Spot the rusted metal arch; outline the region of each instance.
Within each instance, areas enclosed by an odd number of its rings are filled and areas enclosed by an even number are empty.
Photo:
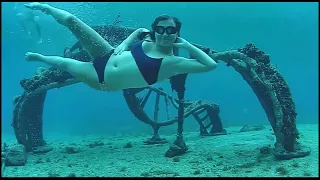
[[[296,116],[295,105],[291,95],[289,87],[282,76],[270,62],[269,56],[262,51],[256,48],[253,44],[249,44],[242,48],[236,50],[221,52],[217,52],[209,48],[194,44],[205,52],[215,60],[222,61],[233,67],[236,71],[240,73],[245,81],[250,85],[260,102],[275,133],[276,139],[274,150],[274,155],[279,159],[288,159],[310,155],[310,148],[301,145],[297,140],[299,136],[296,126]],[[41,99],[43,93],[50,89],[72,84],[77,82],[67,73],[50,67],[48,70],[44,70],[40,75],[29,79],[22,80],[21,84],[25,91],[20,97],[16,98],[15,103],[14,117],[13,124],[15,129],[21,127],[28,122],[37,121],[34,119],[42,117],[42,112],[40,107],[37,117],[28,117],[30,109],[26,105],[31,101],[32,97]],[[136,29],[117,26],[108,25],[96,27],[95,30],[114,46],[116,46],[126,38],[126,37]],[[83,61],[88,61],[88,57],[85,52],[80,52],[73,58]],[[45,142],[42,140],[39,142]]]

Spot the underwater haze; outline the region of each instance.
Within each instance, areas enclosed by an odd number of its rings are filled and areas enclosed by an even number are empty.
[[[261,102],[267,102],[274,110],[269,112],[269,119],[277,124],[271,127],[267,115],[253,89],[244,79],[248,73],[240,70],[243,76],[232,67],[245,61],[234,60],[230,67],[220,60],[215,70],[205,73],[191,74],[187,75],[185,96],[186,102],[197,102],[185,108],[186,111],[203,104],[198,101],[218,104],[220,111],[217,117],[215,106],[206,106],[207,120],[214,126],[207,135],[201,131],[206,124],[195,120],[196,112],[184,119],[183,136],[177,136],[177,123],[160,128],[159,133],[160,138],[150,139],[154,134],[153,128],[136,118],[131,110],[141,108],[136,106],[130,110],[122,91],[116,92],[98,91],[82,83],[77,83],[69,86],[47,90],[43,112],[43,119],[37,114],[42,104],[35,104],[36,100],[24,101],[31,96],[16,97],[24,93],[24,89],[20,86],[21,80],[33,77],[40,72],[41,80],[48,78],[38,70],[50,67],[44,63],[25,61],[26,52],[36,52],[44,55],[63,56],[65,48],[73,45],[78,41],[71,31],[60,24],[51,16],[39,11],[32,11],[24,7],[24,3],[1,3],[2,17],[1,26],[2,40],[1,68],[2,72],[1,125],[2,155],[1,176],[8,177],[138,177],[178,177],[302,177],[319,177],[318,84],[318,30],[318,3],[307,2],[285,3],[232,2],[180,3],[122,2],[118,3],[62,2],[47,2],[52,6],[72,13],[90,26],[101,26],[113,24],[117,20],[119,26],[135,28],[144,27],[150,29],[155,18],[162,14],[166,14],[177,17],[182,23],[181,36],[190,42],[207,47],[219,52],[242,48],[251,43],[270,56],[271,63],[281,75],[274,77],[280,81],[274,84],[280,94],[275,97],[263,88]],[[39,23],[42,39],[38,37],[36,26],[26,26],[31,32],[25,31],[20,23],[23,18],[22,14],[34,16],[33,20]],[[155,114],[156,93],[153,93],[143,109],[153,120]],[[177,97],[177,93],[172,90],[169,80],[153,85],[171,96]],[[158,122],[168,120],[163,96],[160,101]],[[286,87],[282,83],[282,75],[289,87],[297,113],[296,122]],[[271,69],[268,65],[263,67],[264,73],[258,73],[254,78],[268,79],[264,76]],[[168,109],[172,118],[177,117],[178,111],[171,102]],[[15,132],[11,125],[14,116],[18,127]],[[181,50],[179,55],[189,57],[188,52]],[[139,97],[146,94],[148,90],[144,90]],[[253,87],[261,81],[253,81]],[[38,120],[43,120],[43,129]],[[261,66],[259,58],[254,57]],[[25,120],[30,124],[25,127]],[[39,80],[37,75],[33,82]],[[272,97],[271,102],[265,99]],[[222,124],[221,129],[219,116]]]
[[[233,48],[241,48],[249,43],[253,43],[260,49],[271,56],[271,62],[283,76],[289,85],[296,107],[298,124],[313,123],[318,123],[318,3],[312,3],[185,3],[149,3],[145,2],[133,3],[119,3],[49,2],[50,5],[69,11],[91,26],[112,24],[119,13],[122,22],[118,25],[136,28],[141,27],[150,28],[154,18],[161,14],[168,14],[179,18],[182,23],[181,36],[191,42],[204,45],[218,51],[229,50]],[[129,109],[123,97],[121,92],[100,92],[81,83],[48,91],[45,102],[43,118],[44,124],[44,133],[55,132],[71,134],[116,134],[121,133],[144,132],[152,133],[152,128],[136,119]],[[77,40],[67,28],[57,23],[52,17],[40,12],[36,12],[39,17],[43,40],[41,44],[37,44],[38,38],[35,29],[31,29],[31,38],[27,37],[17,20],[16,14],[27,10],[22,3],[2,3],[2,62],[2,118],[2,133],[14,133],[11,125],[13,114],[13,97],[23,94],[23,90],[20,86],[20,79],[33,77],[38,67],[49,67],[44,64],[36,62],[30,63],[24,60],[25,53],[29,51],[41,53],[47,55],[63,55],[63,51],[66,46],[72,46]],[[228,67],[223,63],[219,63],[217,69],[208,73],[190,74],[187,79],[185,99],[190,100],[205,100],[216,103],[220,106],[220,116],[224,127],[249,124],[269,124],[266,114],[251,88],[232,67]],[[193,118],[186,118],[185,131],[198,131],[199,128]],[[154,86],[164,88],[167,93],[177,96],[175,92],[171,92],[170,83],[167,81]],[[175,133],[176,124],[159,129]],[[152,103],[145,108],[152,114],[154,106]]]

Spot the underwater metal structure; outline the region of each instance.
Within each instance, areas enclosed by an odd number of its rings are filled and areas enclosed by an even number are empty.
[[[306,156],[310,154],[310,148],[303,146],[298,142],[299,134],[296,128],[296,117],[295,104],[292,98],[289,87],[282,76],[270,62],[269,56],[252,44],[248,44],[244,47],[237,50],[218,52],[206,47],[199,45],[193,44],[201,49],[218,62],[224,62],[235,69],[251,87],[259,100],[267,116],[276,137],[273,153],[277,159],[289,159]],[[178,126],[177,135],[177,139],[164,155],[167,157],[171,157],[185,153],[188,149],[183,139],[183,119],[191,115],[196,119],[199,124],[201,135],[225,135],[226,131],[222,128],[222,124],[219,115],[219,105],[205,101],[198,101],[192,102],[184,100],[185,84],[187,73],[170,78],[171,88],[177,92],[178,98],[171,97],[160,88],[149,87],[136,89],[129,89],[123,90],[123,95],[129,108],[136,118],[152,126],[154,132],[153,137],[144,142],[147,144],[166,143],[165,139],[160,138],[158,131],[161,126],[165,126],[173,124],[177,122]],[[33,151],[46,145],[43,135],[42,128],[42,117],[45,98],[48,90],[62,87],[74,84],[79,82],[68,73],[52,67],[47,69],[39,69],[33,77],[24,79],[20,81],[21,87],[25,90],[23,94],[14,98],[13,125],[18,143],[22,144],[26,146],[27,151]],[[136,29],[114,25],[102,26],[94,27],[95,30],[114,47],[118,45]],[[168,121],[158,122],[159,97],[163,96],[167,105],[171,102],[174,107],[178,110],[178,116],[171,119],[168,114]],[[157,94],[153,120],[144,112],[143,108],[152,92]],[[85,51],[81,50],[79,52],[70,54],[67,56],[80,61],[91,61],[88,55]],[[148,89],[148,94],[144,97],[138,97],[137,93]],[[201,119],[199,116],[202,112],[206,113]],[[210,121],[207,125],[203,125],[206,120]],[[206,129],[211,128],[210,132]]]

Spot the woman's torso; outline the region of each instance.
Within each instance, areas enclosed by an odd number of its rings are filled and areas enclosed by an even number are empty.
[[[109,60],[106,66],[105,71],[104,77],[105,83],[110,91],[115,91],[130,88],[138,88],[145,87],[149,85],[146,81],[141,73],[137,64],[131,52],[132,51],[125,51],[118,55],[112,55]],[[170,61],[172,58],[172,56],[168,56],[163,59],[164,55],[154,51],[151,51],[151,45],[147,43],[153,43],[144,41],[142,45],[143,52],[148,56],[154,58],[157,60],[162,61],[157,79],[158,82],[165,80],[169,78],[175,74],[172,67],[172,63]]]

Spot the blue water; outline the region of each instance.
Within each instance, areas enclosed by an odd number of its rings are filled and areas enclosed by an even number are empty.
[[[275,65],[288,83],[296,105],[297,115],[297,123],[318,123],[318,8],[318,3],[84,3],[80,2],[70,3],[50,3],[56,7],[64,9],[74,14],[91,26],[109,24],[114,21],[119,12],[123,21],[120,25],[132,27],[150,27],[155,17],[161,14],[168,14],[178,17],[182,23],[181,36],[191,42],[204,45],[216,50],[220,51],[243,47],[248,43],[253,43],[259,48],[271,56],[271,62]],[[151,134],[152,129],[135,118],[127,107],[121,92],[115,92],[109,93],[96,91],[83,84],[78,84],[49,91],[46,99],[44,113],[44,133],[53,132],[87,134],[113,134],[121,132],[137,132],[146,131]],[[26,62],[23,55],[28,51],[39,52],[46,55],[62,55],[64,47],[73,45],[77,39],[66,28],[59,24],[51,17],[39,12],[39,22],[42,28],[43,43],[37,45],[37,39],[34,29],[32,33],[32,38],[28,39],[17,22],[15,14],[26,10],[21,3],[16,4],[17,9],[13,10],[15,3],[2,3],[2,58],[1,62],[2,66],[2,133],[13,133],[11,125],[13,110],[13,97],[22,94],[23,91],[19,83],[24,78],[32,77],[39,66],[48,67],[44,64]],[[268,124],[267,116],[251,88],[235,70],[221,63],[215,71],[188,76],[187,84],[186,99],[193,100],[206,100],[220,104],[220,115],[224,126],[251,124]],[[198,131],[194,119],[190,118],[186,120],[186,129]],[[171,94],[169,82],[155,85],[162,87]],[[153,107],[151,103],[146,109],[152,114]],[[173,133],[177,125],[172,125]]]

